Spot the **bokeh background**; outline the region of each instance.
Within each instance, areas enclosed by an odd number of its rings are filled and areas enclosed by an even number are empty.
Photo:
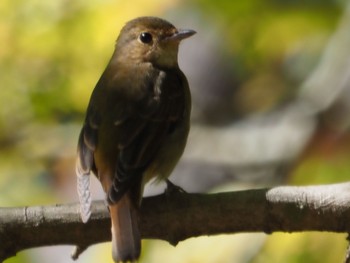
[[[350,88],[350,10],[348,1],[334,0],[279,1],[247,0],[243,1],[213,0],[136,0],[132,1],[114,0],[57,0],[53,1],[33,0],[1,0],[0,8],[0,207],[77,202],[74,170],[76,143],[90,95],[113,51],[114,43],[119,31],[126,21],[141,15],[161,16],[181,28],[194,29],[199,33],[183,43],[180,50],[180,66],[188,77],[193,97],[192,130],[184,157],[171,178],[189,192],[209,192],[273,186],[282,184],[301,185],[342,182],[350,179],[350,138],[349,134]],[[264,234],[244,234],[197,238],[184,241],[175,248],[162,241],[143,241],[143,252],[140,262],[200,263],[233,262],[259,263],[272,262],[342,262],[346,248],[346,234],[318,233],[303,233],[297,234],[275,233],[268,236]],[[5,263],[43,262],[60,263],[73,262],[70,258],[71,246],[46,247],[22,252]],[[77,262],[111,262],[111,245],[107,243],[94,246],[83,253]],[[94,180],[92,186],[95,199],[104,197],[99,185]],[[162,190],[162,186],[150,185],[145,194],[153,194]]]

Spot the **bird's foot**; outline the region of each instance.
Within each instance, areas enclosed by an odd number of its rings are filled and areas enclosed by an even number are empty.
[[[172,183],[170,180],[166,179],[167,189],[166,187],[165,192],[166,194],[177,193],[186,193],[186,191],[182,188]]]

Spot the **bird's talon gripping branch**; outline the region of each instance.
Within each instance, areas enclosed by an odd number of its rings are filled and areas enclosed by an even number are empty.
[[[179,186],[178,186],[173,183],[168,179],[166,179],[167,189],[166,187],[165,192],[166,194],[177,193],[187,193],[184,189]]]

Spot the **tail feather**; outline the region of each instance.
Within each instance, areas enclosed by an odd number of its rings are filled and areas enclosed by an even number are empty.
[[[118,203],[110,206],[110,211],[112,222],[112,255],[115,262],[125,262],[130,261],[132,262],[137,260],[140,254],[141,248],[141,238],[138,225],[138,210],[135,206],[130,197],[129,193],[126,193],[118,202]]]

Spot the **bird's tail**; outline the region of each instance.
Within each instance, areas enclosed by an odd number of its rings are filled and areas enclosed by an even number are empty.
[[[138,210],[135,206],[130,197],[129,193],[126,193],[116,204],[110,205],[110,211],[112,222],[112,255],[115,262],[126,262],[130,261],[132,262],[137,260],[140,254],[141,248],[141,240],[138,223]]]

